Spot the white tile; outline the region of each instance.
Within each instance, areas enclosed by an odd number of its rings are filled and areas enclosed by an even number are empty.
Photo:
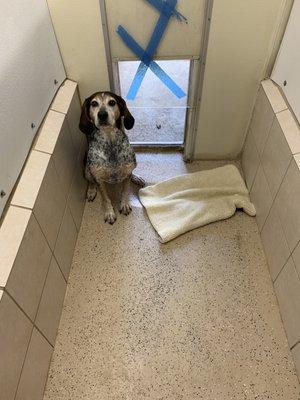
[[[261,232],[261,236],[264,249],[267,259],[271,276],[273,281],[274,281],[290,256],[290,251],[282,228],[280,220],[275,208],[275,205],[273,205],[268,216]]]
[[[278,87],[271,79],[263,80],[261,84],[264,90],[273,109],[274,113],[277,113],[282,111],[288,108],[288,107],[285,100]]]
[[[81,144],[83,133],[79,129],[79,124],[81,112],[81,105],[78,90],[77,83],[70,80],[66,80],[59,90],[51,106],[51,110],[56,111],[62,113],[66,115],[67,123],[70,130],[72,140],[76,153],[78,154]]]
[[[300,339],[300,280],[295,268],[292,257],[291,256],[276,280],[274,285],[284,325],[287,335],[290,347],[296,344]]]
[[[77,229],[70,211],[67,205],[56,243],[54,252],[55,256],[64,275],[67,281],[73,257],[73,256],[77,238]]]
[[[13,266],[21,243],[29,221],[31,215],[31,211],[17,207],[10,206],[6,214],[2,224],[0,228],[0,287],[5,287]]]
[[[243,153],[242,158],[242,166],[248,189],[249,190],[251,190],[252,185],[259,165],[260,161],[255,142],[252,133],[252,132],[250,128],[246,139]]]
[[[30,338],[33,326],[30,321],[8,295],[4,292],[2,295],[0,303],[0,355],[1,359],[0,376],[1,400],[14,400],[17,387]]]
[[[52,160],[55,166],[61,184],[65,191],[65,195],[67,196],[69,191],[73,176],[76,162],[78,155],[78,149],[74,146],[71,133],[68,124],[66,115],[61,113],[50,110],[47,115],[40,130],[39,135],[34,148],[36,150],[52,154]]]
[[[73,97],[77,87],[77,83],[73,81],[67,79],[61,86],[58,91],[50,107],[51,109],[52,110],[67,114],[68,111]]]
[[[272,199],[274,199],[277,192],[289,165],[292,155],[284,135],[280,126],[276,118],[275,118],[268,138],[265,147],[263,154],[261,158],[261,162],[269,185],[270,191],[272,195]]]
[[[38,312],[36,319],[36,325],[41,331],[45,335],[52,345],[54,345],[61,315],[66,288],[66,283],[55,259],[53,258],[50,266],[49,271],[43,292]]]
[[[32,209],[33,209],[35,202],[37,197],[47,169],[50,159],[50,155],[33,150],[30,154],[23,171],[20,179],[17,185],[14,195],[10,204]]]
[[[300,200],[300,171],[294,159],[293,158],[284,178],[275,200],[276,205],[290,250],[293,251],[300,239]]]
[[[259,229],[261,230],[269,212],[272,204],[272,197],[268,185],[262,166],[260,165],[257,172],[250,194],[251,199],[255,206],[257,212],[256,216]]]
[[[35,317],[50,263],[51,259],[51,251],[41,230],[32,212],[25,232],[16,255],[13,266],[6,285],[6,290],[30,318],[33,321]],[[13,229],[19,229],[16,225]]]
[[[276,117],[277,118],[292,154],[300,153],[300,131],[299,126],[291,112],[289,110],[285,110],[285,111],[279,113]]]
[[[58,139],[60,134],[61,129],[66,118],[64,114],[50,110],[47,114],[39,131],[37,139],[34,148],[36,150],[44,152],[51,154],[53,153]]]
[[[15,400],[43,400],[44,390],[47,378],[48,371],[53,350],[52,346],[47,341],[34,327],[25,361],[20,380]]]
[[[252,119],[250,127],[254,138],[259,155],[263,154],[264,147],[270,131],[273,121],[275,115],[267,97],[264,91],[261,86],[256,102]]]

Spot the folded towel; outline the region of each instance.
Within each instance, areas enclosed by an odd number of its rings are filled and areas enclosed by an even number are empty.
[[[256,213],[254,205],[250,201],[248,191],[237,167],[233,165],[228,165],[215,169],[197,172],[175,177],[152,186],[141,189],[139,192],[140,201],[146,209],[149,218],[154,228],[160,237],[160,241],[164,243],[169,241],[186,232],[204,225],[231,217],[235,212],[237,208],[241,209],[249,215],[254,217]]]

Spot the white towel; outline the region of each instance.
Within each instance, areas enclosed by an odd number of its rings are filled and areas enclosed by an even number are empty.
[[[169,241],[186,232],[204,225],[231,217],[235,212],[237,208],[241,209],[249,215],[254,217],[256,213],[254,205],[250,201],[249,194],[245,184],[236,166],[232,165],[227,165],[222,167],[210,170],[192,173],[175,177],[152,186],[141,189],[139,192],[140,201],[146,209],[149,218],[154,228],[160,237],[160,241],[164,243]]]

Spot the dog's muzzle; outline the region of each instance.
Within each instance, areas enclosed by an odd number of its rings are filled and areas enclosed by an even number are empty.
[[[106,123],[108,118],[108,112],[105,110],[100,110],[98,113],[98,118],[100,123]]]

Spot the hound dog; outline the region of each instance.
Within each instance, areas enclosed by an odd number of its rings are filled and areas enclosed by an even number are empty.
[[[82,109],[79,127],[82,132],[86,135],[88,143],[88,149],[85,161],[85,176],[89,183],[87,194],[88,201],[93,201],[97,194],[97,188],[99,187],[103,202],[105,215],[104,217],[105,221],[113,225],[117,218],[106,188],[106,184],[123,184],[120,205],[120,213],[128,215],[132,210],[128,200],[130,181],[132,181],[140,186],[144,186],[144,180],[132,173],[137,166],[135,154],[129,142],[123,126],[128,130],[133,128],[135,120],[129,111],[125,101],[122,97],[110,92],[96,92],[85,100]]]

